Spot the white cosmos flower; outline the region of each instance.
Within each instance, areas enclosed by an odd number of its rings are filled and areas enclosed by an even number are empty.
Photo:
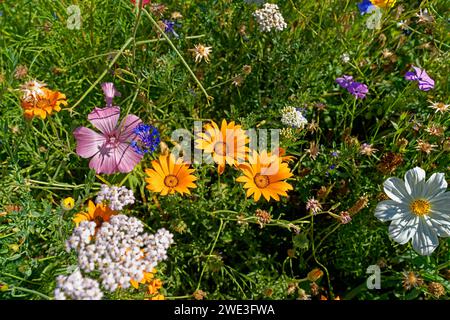
[[[392,221],[389,227],[389,233],[392,239],[401,244],[406,244],[411,238],[414,250],[422,255],[430,255],[437,247],[439,243],[438,237],[450,237],[450,192],[446,192],[447,186],[444,173],[434,173],[426,182],[425,178],[426,174],[423,169],[417,167],[406,172],[404,181],[398,178],[394,177],[387,179],[384,183],[384,191],[392,200],[383,201],[378,204],[375,211],[375,216],[382,221]]]

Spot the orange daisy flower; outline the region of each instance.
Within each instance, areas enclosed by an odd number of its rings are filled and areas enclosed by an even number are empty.
[[[20,87],[24,94],[21,100],[21,105],[24,110],[24,115],[26,119],[30,119],[37,116],[44,120],[48,115],[50,115],[54,112],[59,112],[61,109],[61,105],[67,106],[66,96],[58,91],[53,91],[49,89],[45,88],[45,84],[36,81],[32,81]]]
[[[280,147],[278,149],[278,154],[281,158],[283,162],[290,162],[295,160],[296,158],[297,157],[285,155],[286,154],[286,150],[284,148]]]
[[[160,279],[155,279],[151,281],[150,285],[154,287],[155,289],[160,290],[158,289],[162,288],[163,283],[162,282]]]
[[[150,272],[144,272],[144,274],[143,278],[139,281],[133,280],[135,279],[130,280],[131,285],[136,289],[140,288],[139,287],[139,284],[151,283],[154,277],[154,275],[157,271],[158,270],[154,269]]]
[[[111,216],[118,212],[112,210],[104,204],[100,203],[96,205],[90,200],[88,203],[88,212],[81,212],[75,215],[73,219],[77,227],[81,221],[92,221],[96,223],[98,229],[103,222],[109,221]]]
[[[147,189],[153,192],[158,192],[162,195],[173,194],[177,191],[183,195],[185,193],[190,194],[189,188],[196,188],[196,186],[193,182],[198,179],[192,174],[196,169],[190,169],[188,164],[184,163],[182,158],[175,159],[173,153],[168,155],[160,155],[159,160],[152,160],[152,169],[146,169],[145,172],[149,178],[145,179],[147,183]]]
[[[204,150],[205,153],[211,154],[214,161],[218,166],[218,173],[222,175],[226,164],[233,166],[235,166],[245,161],[248,150],[247,144],[249,139],[244,130],[233,122],[228,123],[225,119],[222,121],[221,128],[213,121],[205,126],[205,132],[199,133],[198,138],[195,142],[197,149]]]
[[[255,201],[258,201],[262,195],[268,201],[272,198],[279,202],[281,196],[287,196],[286,191],[294,189],[293,187],[284,180],[293,176],[287,164],[278,155],[269,153],[266,150],[259,154],[255,150],[252,155],[249,155],[249,163],[245,163],[239,166],[244,175],[237,178],[237,182],[245,183],[243,188],[247,189],[247,197],[253,195]]]

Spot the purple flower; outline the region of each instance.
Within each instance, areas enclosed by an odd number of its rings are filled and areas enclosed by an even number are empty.
[[[332,157],[339,157],[339,151],[332,151],[331,154]]]
[[[345,75],[342,77],[338,78],[335,80],[342,88],[347,89],[347,91],[353,95],[358,99],[364,99],[367,93],[368,93],[368,89],[367,85],[354,81],[352,76]]]
[[[132,171],[142,158],[142,155],[135,152],[130,143],[136,135],[133,130],[142,122],[137,116],[131,114],[127,116],[118,124],[120,113],[119,107],[107,107],[105,108],[95,108],[88,116],[88,121],[102,133],[100,133],[85,127],[78,127],[73,133],[77,141],[76,153],[83,158],[91,158],[89,165],[98,174],[102,173],[109,174],[120,172],[126,173]]]
[[[368,93],[368,89],[367,85],[357,82],[353,82],[347,89],[349,92],[350,93],[358,99],[363,99],[365,98],[367,93]]]
[[[425,70],[419,68],[414,66],[411,67],[414,69],[414,72],[407,72],[405,75],[405,79],[409,81],[417,81],[419,85],[419,89],[423,91],[428,91],[434,88],[435,83],[433,79],[427,74]]]
[[[105,82],[107,83],[102,83],[101,86],[105,96],[106,106],[107,107],[112,107],[113,98],[117,96],[121,97],[121,93],[115,88],[114,84],[110,82]]]
[[[335,81],[343,88],[346,89],[353,83],[353,78],[354,77],[345,75],[342,77],[338,78],[337,77]]]
[[[362,16],[363,15],[367,13],[370,12],[370,9],[375,6],[371,3],[371,1],[369,0],[363,0],[362,2],[357,4],[359,10]]]
[[[164,20],[161,21],[164,23],[165,28],[164,32],[167,34],[173,34],[177,39],[179,36],[174,29],[175,25],[176,27],[180,26],[176,23],[172,21],[164,19]]]

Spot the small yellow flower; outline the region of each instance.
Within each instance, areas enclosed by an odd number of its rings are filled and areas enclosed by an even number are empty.
[[[165,299],[164,295],[160,294],[159,294],[151,298],[149,299],[151,300],[165,300]]]
[[[371,0],[372,4],[378,7],[383,8],[391,8],[395,5],[396,1],[397,0]]]
[[[62,209],[67,211],[73,209],[75,202],[73,198],[71,197],[66,197],[61,201],[61,205]]]

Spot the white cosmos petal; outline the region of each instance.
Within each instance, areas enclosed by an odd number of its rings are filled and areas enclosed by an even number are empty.
[[[440,212],[444,213],[448,215],[448,219],[450,219],[450,192],[446,192],[438,195],[434,197],[429,200],[431,204],[431,210],[436,212]]]
[[[406,172],[404,180],[405,180],[405,187],[408,193],[414,198],[425,196],[424,195],[425,179],[426,175],[425,171],[419,167],[414,167],[416,168],[411,169]]]
[[[412,243],[414,250],[418,253],[422,255],[427,255],[425,256],[431,255],[434,250],[436,249],[439,244],[439,241],[436,233],[433,229],[429,227],[425,220],[426,219],[419,218],[419,221],[417,231],[412,238]]]
[[[400,179],[395,177],[392,177],[388,179],[383,183],[385,193],[393,200],[400,203],[405,201],[406,200],[410,200],[412,199],[405,187],[405,185],[404,181]]]
[[[443,173],[435,173],[427,180],[426,185],[427,194],[424,196],[427,198],[431,198],[441,194],[446,191],[448,185],[445,179],[445,174]]]
[[[387,200],[379,202],[375,210],[375,217],[384,222],[387,221],[399,219],[406,216],[410,215],[409,208],[405,204],[393,201],[394,200]]]
[[[393,240],[401,244],[407,243],[415,234],[417,230],[418,224],[418,217],[412,215],[403,218],[392,221],[389,227],[389,234]]]
[[[429,226],[433,228],[439,237],[450,237],[450,221],[448,218],[445,220],[440,217],[439,217],[432,213],[429,216],[425,217]]]

